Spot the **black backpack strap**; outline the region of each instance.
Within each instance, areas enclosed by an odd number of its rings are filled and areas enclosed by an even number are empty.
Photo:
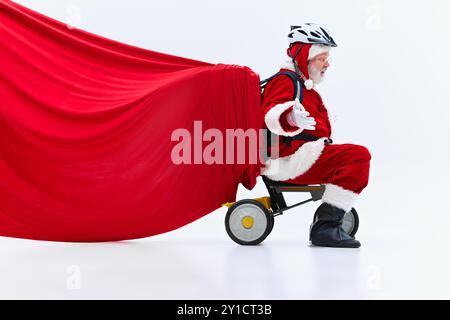
[[[303,89],[300,76],[296,73],[292,71],[282,71],[284,72],[279,72],[272,76],[260,82],[261,89],[264,89],[268,82],[281,75],[286,75],[290,77],[293,82],[294,86],[294,100],[298,98],[300,102],[301,103],[303,99]]]

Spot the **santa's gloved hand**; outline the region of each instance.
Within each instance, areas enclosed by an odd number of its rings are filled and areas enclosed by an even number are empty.
[[[315,130],[315,128],[316,122],[314,118],[309,116],[310,114],[304,108],[300,103],[298,100],[296,100],[294,106],[293,110],[287,115],[287,120],[290,125],[298,127],[304,130]]]

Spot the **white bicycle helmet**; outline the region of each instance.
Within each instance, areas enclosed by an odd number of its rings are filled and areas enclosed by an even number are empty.
[[[320,44],[332,47],[337,47],[337,45],[326,29],[317,24],[313,23],[307,23],[297,26],[291,26],[291,31],[288,35],[288,39],[290,44],[298,42],[306,43],[311,44]]]

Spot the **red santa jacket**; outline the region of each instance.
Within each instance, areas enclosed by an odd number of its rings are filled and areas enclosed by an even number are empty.
[[[303,94],[302,105],[316,121],[315,130],[303,130],[300,128],[291,126],[287,121],[287,116],[293,109],[294,101],[294,83],[289,76],[281,75],[270,81],[265,88],[263,98],[262,104],[264,111],[264,119],[267,129],[276,135],[280,136],[275,144],[270,148],[272,159],[267,160],[264,171],[261,173],[273,180],[280,181],[296,178],[310,169],[320,156],[324,147],[324,140],[331,137],[332,130],[328,112],[318,92],[314,89],[308,90],[303,86]],[[305,77],[309,78],[307,63],[309,50],[312,45],[304,45],[297,59],[298,64]],[[308,133],[322,139],[312,142],[295,140],[291,142],[290,146],[282,141],[282,136],[292,137],[302,132]],[[295,71],[294,65],[289,57],[287,62],[283,65],[280,71]],[[296,46],[291,50],[296,50]]]

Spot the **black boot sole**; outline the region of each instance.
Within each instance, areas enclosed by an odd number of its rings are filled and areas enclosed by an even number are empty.
[[[358,248],[362,245],[358,242],[352,241],[332,242],[325,242],[323,243],[310,241],[313,246],[325,247],[342,248]]]

